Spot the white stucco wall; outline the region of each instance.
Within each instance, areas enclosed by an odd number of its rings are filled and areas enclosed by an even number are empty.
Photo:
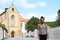
[[[25,26],[24,22],[20,22],[22,23],[22,27],[23,37],[25,37],[26,33]]]
[[[3,38],[3,31],[1,27],[0,28],[0,40]]]

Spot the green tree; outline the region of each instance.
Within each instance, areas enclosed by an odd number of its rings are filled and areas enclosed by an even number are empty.
[[[5,25],[0,23],[0,26],[3,30],[3,40],[4,40],[4,29],[7,33],[8,31],[5,26]]]
[[[54,22],[44,22],[51,27],[57,27],[58,25],[56,21],[52,21]]]
[[[58,11],[58,16],[57,21],[59,27],[60,25],[60,8]]]
[[[33,16],[27,23],[26,25],[26,29],[29,33],[29,31],[33,31],[38,28],[37,27],[37,26],[39,22],[39,19],[38,18]]]

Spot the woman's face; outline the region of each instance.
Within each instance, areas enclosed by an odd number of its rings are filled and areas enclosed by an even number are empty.
[[[43,24],[44,22],[44,18],[41,18],[40,22]]]

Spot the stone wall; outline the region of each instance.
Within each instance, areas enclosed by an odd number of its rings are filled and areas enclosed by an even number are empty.
[[[38,34],[36,33],[38,33],[36,28],[33,32],[29,31],[28,33],[25,33],[25,37],[37,37]],[[23,35],[23,37],[24,37],[24,36]]]

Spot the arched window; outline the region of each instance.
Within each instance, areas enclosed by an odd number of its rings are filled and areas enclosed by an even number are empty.
[[[14,8],[12,8],[12,11],[14,11]]]
[[[11,18],[11,25],[13,28],[15,24],[14,23],[14,18],[15,20],[14,15],[12,15]]]
[[[14,15],[12,15],[11,17],[12,21],[14,19]]]

